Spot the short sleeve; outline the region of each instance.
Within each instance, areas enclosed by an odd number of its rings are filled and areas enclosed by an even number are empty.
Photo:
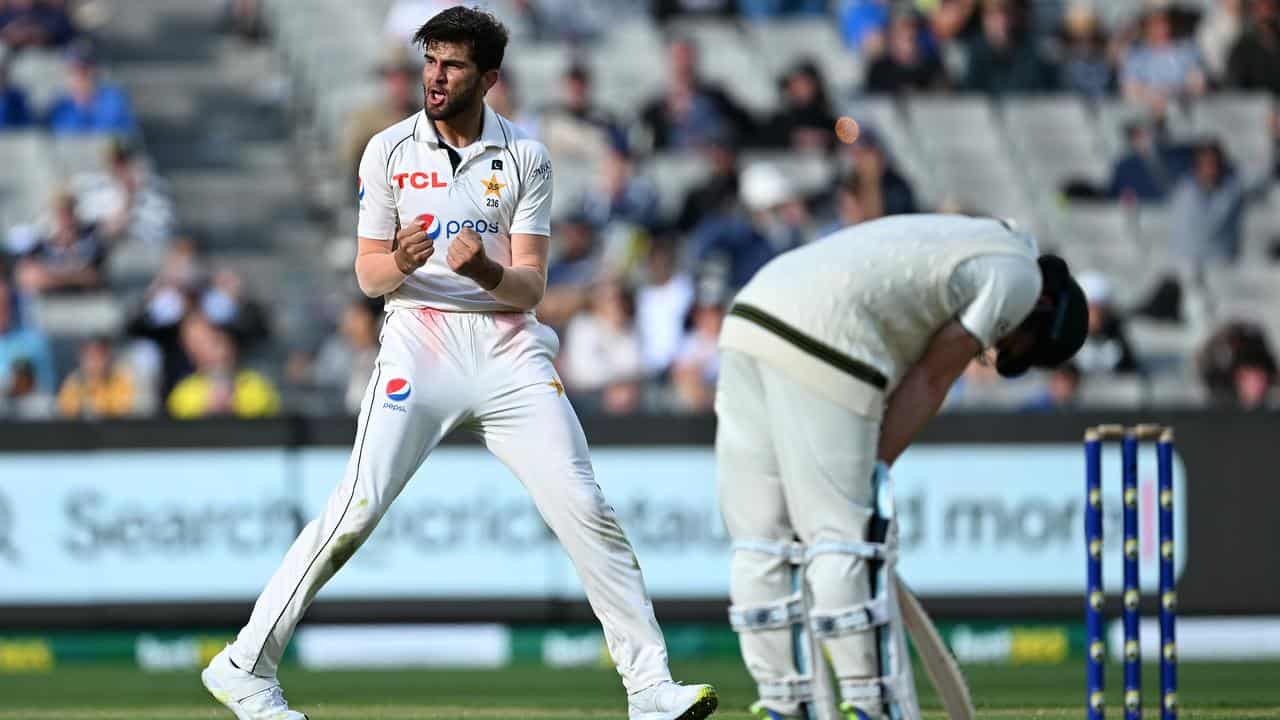
[[[549,236],[552,205],[553,175],[551,159],[547,150],[541,143],[531,142],[527,146],[531,150],[525,154],[528,163],[510,229],[510,234],[524,234]]]
[[[378,240],[390,240],[394,238],[398,216],[395,198],[389,183],[385,143],[375,136],[367,145],[360,163],[356,190],[358,201],[358,236]]]
[[[989,348],[1015,328],[1030,314],[1040,295],[1042,279],[1037,263],[1029,257],[1013,255],[986,255],[970,259],[961,264],[952,275],[950,289],[959,303],[958,321],[984,348]]]

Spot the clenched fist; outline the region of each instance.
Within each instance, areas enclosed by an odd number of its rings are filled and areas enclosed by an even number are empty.
[[[407,226],[399,230],[396,236],[396,245],[393,255],[397,269],[404,275],[409,275],[426,263],[434,252],[434,245],[432,240],[428,237],[422,220],[416,219]]]
[[[492,290],[501,280],[503,272],[502,266],[486,256],[482,239],[473,229],[467,228],[462,230],[454,237],[449,246],[447,260],[450,267],[453,271],[476,282],[485,290]]]

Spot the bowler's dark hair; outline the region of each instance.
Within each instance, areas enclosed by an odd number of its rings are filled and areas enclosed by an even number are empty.
[[[442,11],[432,17],[413,35],[413,41],[425,51],[433,43],[438,42],[462,44],[469,47],[472,59],[482,73],[501,67],[508,39],[508,30],[495,16],[487,12],[459,6],[455,6]]]

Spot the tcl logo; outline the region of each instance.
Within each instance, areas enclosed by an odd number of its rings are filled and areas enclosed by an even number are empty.
[[[436,172],[427,173],[421,172],[415,172],[411,173],[399,173],[392,176],[392,178],[397,184],[400,189],[405,189],[407,186],[416,189],[439,188],[447,187],[447,182],[439,178]]]

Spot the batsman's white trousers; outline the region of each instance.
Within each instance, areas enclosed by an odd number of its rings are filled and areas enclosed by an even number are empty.
[[[823,541],[864,541],[873,503],[871,483],[879,434],[878,423],[834,403],[751,356],[724,349],[715,404],[718,420],[716,455],[721,511],[732,540],[800,541],[810,546]],[[871,596],[866,563],[860,558],[846,554],[819,554],[807,564],[806,577],[812,591],[814,611],[835,611],[863,602]],[[793,593],[792,568],[785,557],[740,549],[732,554],[729,593],[733,605],[752,606],[779,601]],[[789,629],[742,632],[740,642],[745,664],[757,683],[797,676]],[[873,631],[827,639],[826,648],[837,677],[860,678],[879,676]]]
[[[354,449],[342,481],[330,497],[323,513],[302,530],[256,603],[250,619],[231,648],[231,658],[239,667],[264,676],[274,676],[281,656],[300,619],[320,588],[366,539],[414,472],[447,433],[460,426],[478,433],[487,447],[525,485],[540,513],[571,557],[592,608],[603,625],[607,646],[629,693],[669,679],[666,648],[634,553],[595,480],[585,437],[551,362],[559,346],[554,332],[529,314],[444,312],[430,309],[394,309],[386,318],[379,355],[360,415]],[[432,482],[467,482],[467,478],[439,477]]]

